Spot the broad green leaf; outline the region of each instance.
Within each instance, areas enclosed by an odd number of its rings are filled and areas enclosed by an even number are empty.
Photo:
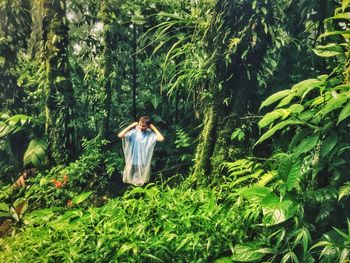
[[[330,57],[340,55],[344,55],[344,51],[342,47],[340,45],[333,43],[331,43],[324,46],[318,46],[315,48],[313,50],[315,54],[321,57]]]
[[[24,167],[31,163],[36,167],[40,167],[43,163],[45,159],[46,154],[47,144],[44,140],[35,139],[31,140],[25,153],[23,159],[24,163]]]
[[[344,11],[350,4],[350,0],[342,0],[342,10]]]
[[[291,142],[288,147],[289,151],[292,151],[300,141],[313,132],[313,130],[309,128],[303,128],[295,134]]]
[[[79,204],[87,199],[93,192],[94,191],[89,191],[81,193],[79,195],[73,198],[72,203],[77,204]]]
[[[284,109],[278,109],[264,115],[264,117],[260,120],[258,124],[260,128],[266,127],[268,125],[275,121],[275,120],[280,118],[288,113],[288,111]]]
[[[239,192],[239,194],[245,198],[250,202],[252,203],[256,203],[256,202],[260,203],[263,198],[272,191],[268,187],[260,186],[256,186],[258,185],[250,187],[249,187],[241,189]]]
[[[299,205],[291,200],[287,198],[286,198],[281,201],[279,197],[277,197],[274,193],[270,193],[263,199],[261,205],[262,203],[263,214],[264,216],[263,221],[266,226],[271,226],[279,224],[289,219],[295,215],[299,208]]]
[[[296,94],[297,93],[293,92],[281,100],[277,106],[276,107],[276,108],[280,108],[285,106],[289,104],[295,96]]]
[[[313,110],[307,110],[309,111],[302,112],[298,117],[302,120],[306,122],[310,120],[310,119],[314,117],[316,112]]]
[[[251,262],[259,260],[265,256],[267,254],[272,253],[272,251],[270,248],[266,248],[264,244],[262,244],[254,242],[250,242],[250,243],[241,244],[237,244],[233,249],[231,259],[234,262]]]
[[[319,138],[319,133],[315,133],[315,134],[309,136],[302,140],[299,144],[293,151],[296,156],[298,156],[311,150],[317,145]]]
[[[343,108],[340,113],[338,117],[337,125],[342,121],[346,119],[350,116],[350,100]]]
[[[320,154],[321,157],[323,158],[327,156],[332,150],[337,143],[338,137],[337,133],[336,132],[332,132],[329,136],[322,141],[321,149]]]
[[[350,12],[344,12],[342,13],[336,14],[336,15],[330,18],[331,19],[337,19],[346,20],[350,21]]]
[[[317,79],[309,79],[302,81],[296,84],[292,87],[292,91],[296,92],[297,96],[302,97],[302,96],[305,92],[307,90],[312,87],[317,87],[324,83],[322,82],[324,81]]]
[[[262,103],[259,110],[274,103],[274,102],[278,101],[283,98],[290,94],[291,90],[287,89],[289,90],[283,90],[276,93],[275,93],[269,97],[264,101]]]
[[[289,190],[290,192],[293,188],[297,188],[297,187],[299,184],[300,178],[302,173],[301,172],[302,164],[303,164],[302,160],[299,159],[293,164],[290,171],[289,172],[286,184],[288,192]]]
[[[322,81],[326,81],[328,79],[329,75],[325,74],[322,75],[318,76],[317,75],[317,79],[321,80]]]
[[[17,114],[7,119],[6,122],[8,125],[13,126],[18,125],[23,126],[30,123],[32,119],[32,117],[25,115],[21,114]]]
[[[320,110],[318,114],[319,114],[322,116],[324,116],[333,111],[342,107],[345,102],[347,102],[348,98],[348,95],[343,93],[334,95],[333,96],[330,100],[326,101],[325,106],[322,110]]]
[[[337,35],[341,35],[348,36],[349,38],[350,34],[350,30],[337,30],[335,31],[330,31],[322,34],[317,38],[321,38]]]
[[[280,130],[289,125],[292,125],[301,124],[303,123],[297,120],[292,120],[288,119],[288,120],[283,121],[274,126],[261,136],[259,140],[256,142],[254,146],[255,146],[260,143],[271,137],[276,132],[279,130]]]
[[[342,85],[339,85],[333,88],[333,90],[341,92],[345,92],[350,91],[350,85],[344,84],[340,84]]]
[[[291,113],[300,113],[304,110],[304,106],[300,104],[294,104],[290,106],[289,109]]]
[[[322,104],[330,98],[331,96],[330,94],[326,94],[323,98],[323,96],[319,96],[315,98],[308,102],[311,102],[310,106],[311,108],[319,105]]]

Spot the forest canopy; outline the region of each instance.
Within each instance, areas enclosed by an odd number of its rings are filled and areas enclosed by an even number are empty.
[[[0,0],[0,262],[293,262],[348,262],[350,250],[349,198],[350,194],[350,138],[350,0],[235,0]],[[127,131],[143,125],[152,141],[152,152],[149,156],[150,181],[138,187],[121,181],[126,168],[125,138]],[[142,116],[147,120],[143,123],[138,119]]]

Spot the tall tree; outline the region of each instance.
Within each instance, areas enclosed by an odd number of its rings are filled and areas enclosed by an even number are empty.
[[[71,81],[69,60],[68,55],[68,47],[69,43],[68,32],[69,28],[66,16],[66,0],[43,0],[43,8],[44,12],[43,23],[43,30],[44,52],[46,63],[47,80],[46,95],[46,131],[49,141],[49,157],[57,164],[69,162],[74,156],[75,152],[75,141],[74,122],[75,102],[73,88]]]
[[[106,138],[109,129],[109,125],[111,105],[112,90],[111,85],[111,75],[113,67],[112,51],[113,45],[113,39],[111,29],[112,31],[112,21],[110,15],[113,11],[108,0],[102,0],[100,10],[100,15],[104,24],[104,33],[103,37],[104,47],[103,53],[104,71],[104,76],[105,80],[103,88],[104,97],[103,102],[103,114],[102,121],[100,129],[100,137]]]
[[[237,127],[238,119],[249,112],[257,112],[257,95],[262,82],[268,78],[275,69],[273,63],[278,55],[278,46],[274,42],[285,43],[282,21],[284,17],[284,8],[286,4],[282,1],[271,2],[267,1],[231,1],[223,0],[217,2],[216,12],[218,19],[212,24],[209,36],[209,42],[217,48],[215,64],[215,82],[210,86],[209,93],[210,102],[205,104],[203,130],[201,134],[196,156],[195,173],[209,175],[218,168],[222,161],[228,157],[226,149],[229,142],[231,133]],[[234,46],[232,50],[228,49]]]
[[[256,97],[261,83],[272,74],[278,54],[278,48],[285,43],[283,27],[284,9],[287,5],[284,0],[276,1],[253,1],[205,0],[189,3],[185,0],[186,8],[181,7],[172,15],[160,14],[167,17],[167,21],[161,21],[155,37],[159,40],[161,46],[164,41],[171,44],[164,64],[172,66],[175,59],[179,59],[174,76],[170,76],[169,86],[174,90],[182,86],[197,99],[202,113],[203,125],[196,153],[195,174],[202,174],[209,175],[216,166],[225,158],[227,141],[235,127],[238,118],[250,111],[256,110],[257,106]]]
[[[137,117],[136,94],[137,88],[137,65],[136,61],[137,47],[137,41],[136,24],[134,23],[132,23],[133,33],[133,42],[132,61],[132,82],[133,92],[132,96],[133,100],[133,117],[135,121]]]

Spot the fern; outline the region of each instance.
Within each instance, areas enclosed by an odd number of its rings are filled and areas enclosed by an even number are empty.
[[[256,185],[261,186],[265,186],[276,177],[278,173],[275,171],[268,171],[267,173],[263,174],[260,178],[260,179],[256,184]]]
[[[248,181],[248,184],[252,182],[254,180],[260,177],[264,174],[264,170],[262,169],[261,164],[245,159],[241,159],[233,162],[224,162],[222,166],[228,170],[230,179],[233,182],[229,185],[232,187],[242,183]]]
[[[323,188],[311,191],[307,194],[311,198],[321,204],[322,203],[333,200],[336,200],[337,196],[337,189],[333,187],[327,187]]]
[[[340,186],[338,197],[338,201],[340,201],[343,197],[350,196],[350,181],[346,182],[341,188]]]

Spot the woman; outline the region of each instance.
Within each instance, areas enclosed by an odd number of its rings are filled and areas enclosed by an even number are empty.
[[[140,186],[148,182],[150,178],[150,166],[154,148],[156,141],[163,141],[164,137],[153,124],[151,124],[149,116],[142,116],[139,121],[131,124],[126,128],[119,133],[118,137],[123,139],[123,149],[126,163],[123,174],[123,182],[135,185]]]

